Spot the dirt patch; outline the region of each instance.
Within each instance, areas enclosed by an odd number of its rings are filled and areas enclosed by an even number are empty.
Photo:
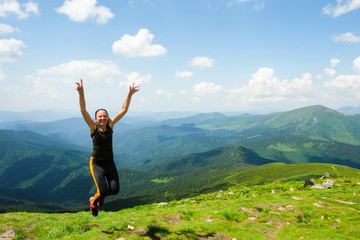
[[[260,211],[256,209],[247,208],[243,207],[239,207],[241,208],[236,209],[236,211],[241,212],[245,211],[246,212],[250,213],[252,215],[261,215],[261,211]]]
[[[171,225],[176,225],[178,222],[181,216],[179,215],[181,214],[175,214],[177,215],[165,216],[159,216],[159,218],[167,220],[170,224]]]
[[[132,233],[133,233],[143,236],[147,233],[147,230],[143,228],[139,229],[137,229],[131,232]]]

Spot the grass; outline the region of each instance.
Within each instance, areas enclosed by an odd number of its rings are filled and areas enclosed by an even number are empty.
[[[151,182],[158,183],[167,183],[173,179],[173,177],[168,178],[166,177],[162,179],[156,178],[158,179],[152,179]]]
[[[0,234],[10,229],[15,230],[17,236],[13,239],[115,239],[119,238],[132,239],[263,239],[357,239],[360,234],[360,179],[334,178],[336,182],[335,187],[328,189],[314,189],[308,188],[302,189],[303,181],[295,181],[279,182],[253,187],[234,187],[228,190],[160,204],[144,205],[115,212],[100,211],[99,216],[94,218],[89,212],[54,214],[32,213],[19,212],[0,214]]]

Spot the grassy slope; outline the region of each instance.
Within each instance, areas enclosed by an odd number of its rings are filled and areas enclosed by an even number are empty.
[[[113,239],[122,237],[129,239],[270,239],[357,239],[360,234],[359,226],[360,222],[360,194],[359,185],[360,179],[337,178],[335,187],[328,189],[302,189],[303,182],[292,181],[253,187],[234,187],[226,191],[202,195],[193,198],[159,204],[145,205],[116,212],[100,212],[97,218],[91,216],[90,212],[67,213],[63,214],[9,213],[0,215],[0,234],[10,229],[16,230],[17,235],[16,239]],[[134,230],[128,230],[129,225],[134,227]],[[291,187],[295,191],[290,191]]]
[[[285,136],[280,136],[271,138],[248,145],[259,157],[276,160],[280,162],[293,163],[306,163],[310,162],[325,163],[331,163],[349,166],[351,167],[360,168],[360,147],[355,145],[348,144],[337,142],[333,142],[317,138],[313,138],[300,135],[287,135]]]
[[[329,175],[331,177],[341,177],[345,176],[355,178],[360,177],[359,170],[354,168],[339,165],[331,164],[321,164],[317,163],[301,164],[292,164],[276,163],[268,164],[243,170],[238,172],[227,178],[228,181],[235,184],[239,186],[250,186],[263,184],[270,183],[274,181],[305,180],[313,178],[320,178],[325,175]]]

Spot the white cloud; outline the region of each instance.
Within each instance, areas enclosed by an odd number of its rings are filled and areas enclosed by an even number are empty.
[[[6,24],[0,23],[0,34],[7,34],[12,33],[18,29],[15,29],[15,28],[11,26]]]
[[[335,104],[340,104],[344,105],[353,104],[358,104],[360,97],[359,93],[360,89],[360,74],[356,75],[340,75],[330,81],[325,82],[320,91],[318,92],[324,102]]]
[[[30,13],[39,14],[38,4],[31,1],[30,1],[27,3],[23,4],[26,13]]]
[[[209,57],[199,56],[201,57],[197,57],[193,58],[189,64],[192,66],[196,66],[204,68],[211,68],[213,65],[215,61],[215,60]]]
[[[202,82],[202,83],[197,84],[193,86],[195,93],[202,96],[210,94],[210,95],[215,94],[221,92],[223,88],[221,85],[217,85],[211,82],[210,83],[206,82]]]
[[[25,47],[25,45],[21,40],[17,40],[12,38],[10,39],[0,39],[0,62],[14,62],[18,60],[18,59],[22,57],[23,53],[20,49],[20,48]]]
[[[336,71],[334,69],[326,68],[324,70],[326,75],[332,77],[336,74]]]
[[[332,36],[332,40],[335,42],[339,42],[352,43],[356,43],[360,42],[360,36],[355,36],[354,33],[348,32],[349,33],[339,34],[341,35],[336,35]]]
[[[330,59],[330,62],[333,69],[338,63],[339,65],[340,61],[339,59],[332,58],[334,59]]]
[[[19,4],[17,0],[3,0],[0,4],[0,16],[3,17],[7,17],[7,15],[12,13],[13,14],[17,15],[18,20],[19,19],[23,19],[28,18],[30,13],[37,14],[39,14],[39,10],[37,5],[38,4],[31,1],[28,2],[21,5]]]
[[[275,73],[273,69],[265,67],[259,69],[252,77],[249,81],[248,85],[243,86],[237,89],[231,89],[227,95],[227,101],[234,101],[240,104],[252,103],[269,102],[273,103],[292,100],[293,101],[297,100],[304,101],[307,99],[307,95],[311,94],[312,82],[312,78],[311,74],[307,73],[303,74],[302,78],[296,78],[290,81],[286,80],[282,81],[275,77]]]
[[[172,97],[173,93],[167,91],[161,90],[163,89],[158,89],[155,94],[158,96],[168,98],[166,99],[170,99]]]
[[[331,6],[333,5],[329,4],[322,9],[322,13],[326,15],[329,15],[335,18],[339,16],[360,8],[360,1],[358,0],[345,0],[347,1],[341,0],[337,0],[337,2],[336,6]]]
[[[193,72],[187,71],[176,71],[175,77],[176,76],[178,78],[186,79],[187,78],[191,78],[194,74]]]
[[[142,29],[139,30],[137,34],[133,36],[126,34],[122,36],[120,40],[114,42],[112,48],[113,52],[116,54],[123,55],[127,57],[149,57],[165,55],[167,54],[167,49],[160,45],[152,44],[154,36],[148,29]]]
[[[340,63],[340,60],[335,58],[332,59],[330,59],[331,66],[332,68],[324,68],[325,75],[329,76],[330,77],[334,77],[336,74],[337,73],[335,69],[333,68],[336,67],[336,65]]]
[[[84,22],[90,19],[95,19],[96,24],[103,24],[107,23],[110,19],[114,17],[114,15],[109,8],[102,6],[96,6],[97,2],[96,0],[66,0],[61,7],[54,9],[59,13],[64,14],[68,16],[72,21],[79,22]]]
[[[46,69],[37,70],[37,75],[42,76],[51,76],[59,80],[64,81],[70,81],[71,83],[76,79],[80,77],[99,82],[106,80],[108,76],[117,76],[122,75],[116,64],[110,61],[88,60],[75,60],[67,63],[63,63]]]
[[[360,74],[360,57],[357,57],[353,62],[353,66],[354,70]]]
[[[132,72],[128,74],[124,77],[128,80],[126,81],[122,81],[119,83],[119,87],[128,86],[132,85],[134,82],[136,86],[137,85],[141,86],[142,84],[150,82],[152,78],[151,74],[146,74],[148,75],[143,76],[136,72]]]
[[[72,107],[71,97],[74,96],[75,86],[75,82],[78,82],[80,78],[82,78],[85,86],[86,92],[91,92],[91,94],[87,94],[87,96],[91,96],[91,99],[98,98],[103,98],[103,94],[94,94],[93,92],[105,86],[111,85],[111,83],[114,79],[119,78],[122,74],[117,65],[111,61],[89,60],[76,60],[61,64],[48,68],[36,70],[36,74],[25,76],[25,82],[31,86],[23,91],[25,95],[35,97],[44,102],[44,105],[48,105],[54,101],[62,101],[57,104],[67,104]],[[92,91],[87,91],[91,88]]]

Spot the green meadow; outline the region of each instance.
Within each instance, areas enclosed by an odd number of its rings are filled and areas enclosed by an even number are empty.
[[[303,189],[304,181],[277,181],[263,185],[248,187],[234,186],[224,191],[220,191],[184,199],[139,206],[118,211],[100,211],[98,217],[94,217],[87,211],[72,213],[27,213],[23,212],[5,213],[0,215],[0,235],[8,230],[13,230],[17,233],[13,239],[138,239],[258,239],[358,239],[360,235],[360,178],[352,178],[341,177],[330,179],[336,181],[333,187],[325,189],[315,189],[308,186]],[[315,179],[315,183],[320,184],[328,179]]]

